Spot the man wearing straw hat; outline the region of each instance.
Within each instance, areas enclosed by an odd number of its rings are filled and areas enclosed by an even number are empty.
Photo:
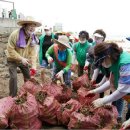
[[[52,78],[54,79],[59,78],[57,79],[62,79],[63,76],[63,80],[66,86],[71,87],[70,76],[71,78],[71,71],[70,69],[72,61],[72,54],[70,49],[68,48],[71,48],[69,44],[69,40],[67,36],[63,35],[59,36],[58,40],[54,39],[53,42],[54,40],[54,45],[50,46],[46,53],[46,58],[48,59],[48,63],[50,63],[54,62],[53,70],[53,74]]]
[[[8,40],[7,49],[7,58],[9,69],[10,76],[9,85],[9,95],[13,97],[17,95],[17,67],[19,67],[23,73],[24,81],[26,81],[30,79],[30,75],[32,75],[36,73],[36,64],[37,56],[35,46],[37,42],[38,44],[38,40],[34,34],[35,28],[41,26],[41,23],[40,23],[36,21],[31,17],[26,17],[26,19],[19,21],[17,24],[21,26],[21,28],[12,32]],[[29,71],[29,66],[31,66],[31,68]]]

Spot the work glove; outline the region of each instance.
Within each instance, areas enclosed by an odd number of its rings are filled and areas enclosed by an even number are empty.
[[[103,98],[99,98],[95,100],[92,102],[92,105],[95,109],[103,106],[104,105],[103,100]]]
[[[27,65],[29,64],[29,60],[25,58],[22,58],[21,63],[22,61],[22,64],[26,66]]]
[[[48,58],[48,63],[50,64],[54,61],[52,57],[50,55]]]
[[[60,79],[61,77],[62,79],[63,75],[64,71],[62,70],[56,74],[56,78]]]
[[[95,89],[88,91],[86,95],[88,98],[91,94],[92,95],[96,93]]]
[[[36,73],[36,69],[31,68],[30,71],[30,76],[34,76]]]
[[[88,71],[88,66],[84,66],[83,70]]]
[[[122,128],[123,130],[130,126],[130,119],[129,119],[122,124]]]
[[[92,86],[96,84],[96,81],[95,80],[91,80],[90,83]]]

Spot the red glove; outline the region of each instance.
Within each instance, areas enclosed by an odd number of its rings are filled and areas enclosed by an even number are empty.
[[[30,70],[30,75],[33,76],[36,74],[36,70],[32,68]]]
[[[94,82],[92,79],[90,82],[91,85],[95,85],[96,83],[95,79]]]
[[[88,70],[88,66],[84,66],[84,68],[83,68],[85,71]]]

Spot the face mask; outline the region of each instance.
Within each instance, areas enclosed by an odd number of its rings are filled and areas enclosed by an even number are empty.
[[[112,64],[110,63],[106,63],[104,62],[103,61],[102,66],[106,68],[110,68]]]
[[[83,44],[87,41],[85,40],[83,41],[78,41],[82,44]]]
[[[103,42],[103,39],[97,39],[99,40],[95,40],[96,44],[99,44]]]
[[[33,35],[34,32],[27,30],[27,32],[29,35]]]
[[[48,36],[52,35],[51,34],[51,31],[47,31],[44,33]]]

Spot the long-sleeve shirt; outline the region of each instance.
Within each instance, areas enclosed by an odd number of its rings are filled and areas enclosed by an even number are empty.
[[[21,62],[21,61],[23,57],[29,59],[27,60],[31,60],[30,61],[32,68],[36,69],[37,54],[36,49],[34,44],[34,46],[30,46],[30,44],[32,40],[30,37],[29,40],[27,42],[27,46],[24,48],[17,47],[17,46],[16,44],[19,37],[19,30],[15,30],[10,36],[8,40],[7,49],[7,55],[6,53],[8,61],[10,61]]]
[[[118,87],[116,91],[115,91],[110,95],[103,98],[103,103],[106,104],[110,102],[116,101],[117,100],[121,98],[129,93],[130,93],[130,64],[126,64],[122,66],[121,65],[119,72],[120,76],[118,82]]]
[[[56,66],[56,68],[59,68],[57,69],[62,70],[62,68],[64,72],[68,72],[69,68],[70,69],[72,62],[72,53],[70,49],[67,49],[66,53],[67,51],[67,56],[65,61],[64,61],[66,64],[66,66],[64,67],[59,64],[56,58],[56,55],[54,51],[54,45],[50,46],[52,47],[48,47],[50,48],[47,50],[45,55],[47,59],[51,56],[52,57],[54,58],[54,62]]]

